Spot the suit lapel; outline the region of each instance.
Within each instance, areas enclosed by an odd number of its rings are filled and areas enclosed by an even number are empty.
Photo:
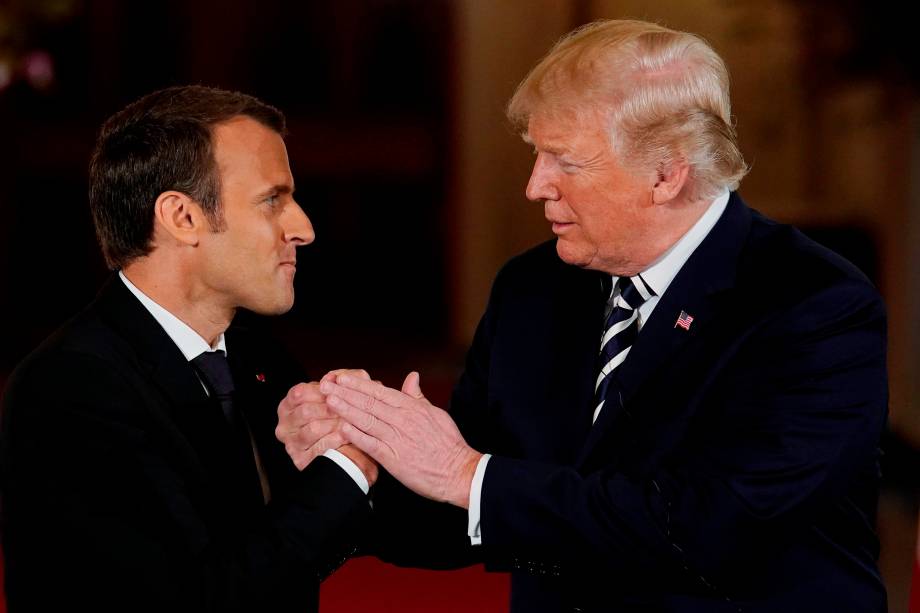
[[[186,462],[204,482],[212,482],[210,475],[220,474],[225,464],[230,430],[218,405],[210,400],[193,369],[179,349],[161,326],[119,279],[113,276],[101,290],[97,302],[104,319],[126,342],[138,362],[137,367],[151,386],[148,403],[168,435],[170,445],[179,451]]]
[[[235,397],[247,420],[273,495],[285,489],[288,483],[297,476],[297,470],[284,447],[275,437],[275,429],[277,425],[277,406],[291,385],[302,378],[302,373],[296,373],[295,380],[291,379],[291,373],[282,373],[276,366],[278,356],[265,355],[266,351],[253,346],[250,342],[256,334],[235,322],[227,332],[228,357],[236,388]]]
[[[99,303],[106,320],[127,342],[138,359],[140,366],[167,399],[172,407],[180,407],[190,404],[207,405],[208,398],[198,378],[179,349],[161,326],[117,277],[113,276],[100,292]]]
[[[588,435],[593,411],[594,384],[596,376],[599,349],[603,324],[604,307],[609,293],[609,276],[592,271],[575,270],[576,274],[566,283],[560,283],[555,294],[553,320],[563,323],[555,329],[551,354],[559,360],[553,371],[560,379],[559,383],[547,386],[550,394],[559,393],[559,398],[549,398],[549,406],[571,407],[571,411],[560,412],[560,433],[568,431],[572,435],[566,438],[571,444],[567,452],[570,458],[574,458]]]
[[[733,287],[738,259],[750,226],[751,214],[738,195],[733,193],[723,214],[708,235],[692,254],[671,283],[642,329],[626,360],[615,372],[606,403],[596,422],[591,428],[578,460],[579,465],[585,462],[594,448],[623,413],[630,411],[636,397],[645,384],[668,385],[668,368],[680,368],[680,361],[691,359],[684,350],[696,339],[702,339],[712,326],[718,326],[727,291]],[[675,325],[682,311],[694,317],[689,330]],[[654,410],[653,406],[642,410]]]

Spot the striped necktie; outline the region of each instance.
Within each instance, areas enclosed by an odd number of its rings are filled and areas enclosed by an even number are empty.
[[[632,277],[622,277],[618,279],[615,289],[613,307],[606,320],[604,334],[602,338],[599,359],[599,373],[596,381],[594,403],[596,408],[593,413],[592,424],[596,421],[604,404],[615,371],[625,360],[639,332],[638,318],[640,306],[656,293],[638,276]]]

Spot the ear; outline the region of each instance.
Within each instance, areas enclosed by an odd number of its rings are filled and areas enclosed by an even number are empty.
[[[684,159],[678,159],[674,161],[664,163],[659,167],[657,180],[653,187],[652,194],[653,204],[665,204],[670,202],[677,198],[686,183],[689,173],[689,166]]]
[[[201,232],[207,229],[207,221],[199,205],[186,194],[175,191],[167,191],[159,195],[155,203],[155,234],[157,230],[167,234],[178,243],[191,246],[197,245],[199,241]]]

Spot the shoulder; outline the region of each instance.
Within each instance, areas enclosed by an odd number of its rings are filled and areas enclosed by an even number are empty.
[[[496,276],[492,294],[508,292],[523,297],[547,294],[565,293],[586,283],[591,283],[600,274],[595,271],[583,269],[565,262],[560,259],[556,250],[556,239],[551,239],[511,258],[501,268]]]
[[[844,257],[806,236],[795,227],[777,222],[755,211],[752,215],[751,233],[743,259],[753,272],[763,276],[764,280],[773,281],[784,280],[795,287],[802,285],[819,286],[823,284],[851,283],[869,288],[873,287],[866,275]]]
[[[568,268],[575,268],[561,261],[556,250],[556,239],[551,239],[509,259],[503,266],[498,274],[498,278],[525,279],[536,277],[543,277],[547,274],[557,274]]]
[[[885,307],[879,292],[865,274],[845,258],[811,239],[794,227],[774,221],[753,211],[750,233],[738,265],[737,287],[750,304],[751,311],[796,314],[796,320],[803,325],[813,325],[822,320],[835,320],[859,313],[874,320],[885,321]]]
[[[94,307],[90,306],[51,335],[26,357],[13,371],[4,391],[3,413],[22,411],[27,407],[41,407],[41,412],[51,414],[74,410],[103,411],[106,405],[132,406],[139,393],[136,377],[130,374],[138,370],[137,358],[131,346],[103,321]]]

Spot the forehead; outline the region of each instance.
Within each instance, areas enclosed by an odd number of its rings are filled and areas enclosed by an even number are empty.
[[[237,180],[264,181],[283,183],[290,183],[290,171],[286,148],[282,138],[277,132],[248,117],[241,116],[218,124],[213,128],[214,155],[222,180],[232,182]]]
[[[532,114],[529,119],[527,129],[522,135],[523,140],[541,150],[557,153],[570,152],[586,148],[596,149],[600,147],[609,148],[609,136],[605,122],[598,113],[588,110],[573,110],[564,112],[541,112]]]

